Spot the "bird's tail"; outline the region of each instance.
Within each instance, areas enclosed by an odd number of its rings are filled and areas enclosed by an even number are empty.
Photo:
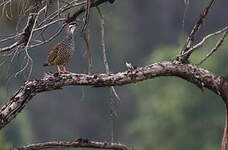
[[[44,63],[43,66],[48,66],[48,63]]]

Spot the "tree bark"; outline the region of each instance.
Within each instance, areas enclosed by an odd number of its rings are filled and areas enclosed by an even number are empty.
[[[207,70],[198,67],[190,64],[183,64],[177,61],[170,62],[166,61],[156,63],[148,66],[136,68],[137,69],[128,69],[127,71],[121,72],[114,74],[95,74],[91,75],[71,73],[63,74],[54,73],[56,74],[46,74],[43,78],[39,80],[27,81],[14,95],[7,104],[2,107],[0,111],[0,129],[7,125],[11,120],[15,118],[20,111],[25,107],[26,103],[30,101],[35,95],[41,92],[49,91],[59,89],[65,86],[74,85],[88,85],[96,87],[105,87],[125,85],[128,84],[163,76],[176,76],[181,78],[196,85],[201,88],[201,89],[205,87],[209,89],[218,95],[224,95],[220,87],[223,80],[223,77],[215,75]]]
[[[221,150],[228,150],[228,128],[227,130],[228,124],[228,108],[226,104],[226,116],[224,129],[224,133],[222,141]]]
[[[61,148],[86,148],[103,149],[121,150],[132,150],[125,145],[119,143],[101,142],[93,141],[86,139],[78,139],[74,141],[58,141],[48,142],[42,143],[30,144],[26,146],[20,147],[13,149],[14,150],[40,150],[49,149],[54,148],[52,149]]]
[[[224,132],[221,146],[221,150],[228,150],[228,75],[226,75],[223,77],[222,84],[221,83],[222,87],[221,89],[223,94],[222,93],[222,97],[226,107],[226,115],[224,128]]]

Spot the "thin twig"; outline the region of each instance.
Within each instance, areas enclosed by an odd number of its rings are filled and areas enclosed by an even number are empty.
[[[31,30],[33,26],[34,22],[34,18],[33,16],[35,15],[29,15],[27,23],[25,27],[24,28],[22,33],[20,33],[19,40],[12,44],[12,45],[2,48],[0,48],[0,52],[2,53],[4,52],[8,52],[15,49],[15,48],[19,49],[17,48],[23,48],[27,43],[30,36]]]
[[[0,43],[13,39],[14,39],[20,36],[20,34],[16,34],[16,35],[8,37],[4,39],[0,40]]]
[[[0,52],[7,52],[13,50],[17,47],[21,45],[23,43],[21,43],[17,41],[18,42],[16,42],[9,46],[2,48],[0,48]]]
[[[91,74],[92,70],[92,58],[90,46],[89,41],[87,28],[88,28],[90,13],[91,0],[85,0],[87,1],[85,14],[83,29],[82,28],[83,37],[85,41],[87,49],[88,63],[88,74]]]
[[[104,18],[101,11],[99,7],[97,7],[98,12],[100,16],[100,20],[101,34],[101,44],[102,48],[103,52],[102,50],[103,54],[104,64],[105,65],[106,73],[107,73],[111,72],[109,71],[109,67],[106,55],[105,39],[104,34]]]
[[[69,18],[65,21],[68,23],[69,23],[76,20],[76,19],[79,15],[85,11],[86,11],[86,9],[84,6],[82,7],[77,11]],[[91,0],[93,1],[90,6],[90,8],[96,7],[106,2],[108,2],[112,4],[112,2],[113,4],[115,0]],[[85,0],[84,2],[86,2]]]
[[[206,41],[207,40],[215,36],[224,32],[228,30],[228,29],[227,25],[226,27],[220,30],[210,34],[204,37],[199,43],[195,45],[187,51],[181,55],[180,55],[176,57],[181,57],[189,53],[191,53],[196,50],[203,46],[203,45]]]
[[[112,122],[112,129],[111,138],[112,136],[111,140],[113,143],[114,139],[114,132],[115,124],[115,120],[117,117],[118,116],[116,111],[115,108],[114,101],[112,97],[113,94],[114,96],[118,101],[119,103],[120,101],[120,99],[114,87],[112,85],[110,88],[110,95],[111,93],[110,102],[110,106],[111,110],[110,114]],[[108,74],[110,73],[109,66],[106,55],[105,39],[104,30],[104,18],[101,11],[99,7],[97,7],[97,8],[100,18],[101,24],[100,22],[101,28],[101,43],[102,47],[103,57],[106,73]]]
[[[217,42],[215,47],[211,49],[211,51],[200,61],[201,62],[196,65],[200,65],[204,62],[218,49],[222,44],[226,36],[227,36],[228,30],[226,30],[223,35],[218,42]]]
[[[11,3],[11,0],[7,1],[5,3],[3,2],[0,6],[3,6],[2,11],[2,16],[0,17],[3,17],[5,11],[6,13],[6,17],[7,15],[7,10],[5,10],[7,5],[7,4]]]
[[[58,19],[53,21],[42,26],[38,28],[34,29],[34,31],[38,31],[45,28],[49,27],[49,26],[58,22],[65,21],[65,18],[60,18]]]
[[[106,54],[105,42],[104,31],[104,18],[101,11],[99,7],[97,7],[98,12],[100,16],[101,22],[101,34],[102,38],[101,43],[103,52],[104,66],[105,64],[106,73],[110,73],[109,67]],[[113,95],[114,95],[117,100],[119,100],[120,103],[120,99],[114,87],[111,87]]]
[[[27,43],[30,36],[32,25],[33,27],[34,22],[34,18],[30,17],[29,16],[27,24],[23,30],[22,34],[21,32],[19,38],[20,40],[17,41],[11,45],[6,47],[0,48],[0,52],[7,52],[15,49],[16,48],[23,48]],[[51,21],[54,19],[58,16],[59,9],[52,14],[50,15],[41,22],[38,26],[39,28],[34,31],[39,31],[40,29],[48,27],[50,25],[54,24],[55,22],[62,21],[62,19],[57,21]],[[72,2],[70,6],[64,5],[66,6],[62,7],[60,11],[61,13],[73,7],[79,6],[85,4],[85,2]],[[39,26],[43,25],[41,24],[46,22],[44,21],[50,21],[48,20],[49,18],[51,22],[50,22],[45,25],[41,27]],[[7,1],[3,4],[2,5],[4,6],[10,2],[11,1]],[[37,45],[36,46],[42,45],[44,43]],[[3,39],[3,41],[7,40],[9,39]],[[43,42],[46,43],[47,41]],[[31,8],[34,9],[34,8],[35,7]],[[51,40],[47,40],[49,41]],[[53,18],[50,18],[51,17]]]
[[[31,44],[29,48],[32,48],[40,46],[47,43],[51,41],[59,35],[62,31],[66,25],[67,24],[63,24],[60,28],[53,36],[48,39],[44,41],[42,41],[38,43],[32,45]]]
[[[212,7],[216,0],[211,0],[211,1],[207,7],[203,10],[197,22],[193,28],[190,34],[187,39],[185,44],[182,50],[181,51],[180,55],[184,54],[191,46],[192,42],[193,42],[196,35],[199,30],[200,27],[207,15],[211,7]],[[188,61],[189,56],[190,58],[191,53],[189,53],[183,56],[184,57],[178,58],[183,62]]]
[[[73,1],[70,3],[70,6],[69,4],[65,5],[58,10],[54,11],[53,13],[48,16],[41,22],[40,23],[38,26],[40,26],[44,23],[50,21],[52,21],[59,16],[57,15],[60,14],[68,10],[69,9],[73,8],[74,7],[80,6],[86,4],[86,2],[85,1],[81,2],[77,2]]]
[[[4,1],[4,0],[2,1],[4,2],[0,3],[0,7],[10,2],[12,0]]]
[[[27,80],[28,79],[29,79],[32,72],[33,61],[31,57],[28,52],[29,45],[33,35],[34,30],[36,25],[37,19],[38,19],[41,12],[45,10],[47,6],[44,6],[42,9],[41,8],[37,14],[33,14],[31,15],[35,15],[34,23],[32,28],[31,31],[30,35],[27,42],[24,50],[28,59],[26,64],[23,68],[14,75],[16,76],[20,73],[24,71],[27,67],[29,63],[29,61],[31,62],[31,66],[28,76]]]
[[[31,31],[31,27],[32,27],[34,22],[34,18],[28,18],[27,25],[24,27],[23,32],[19,33],[20,35],[18,39],[20,39],[19,40],[12,44],[8,46],[0,48],[0,53],[12,51],[16,49],[20,49],[24,48],[28,41]],[[71,3],[66,2],[66,5],[65,5],[58,10],[55,11],[48,16],[39,23],[39,25],[37,25],[37,29],[36,31],[40,31],[38,29],[45,30],[47,26],[55,23],[55,19],[59,16],[58,15],[72,8],[84,5],[86,4],[86,1],[79,2],[75,1],[69,2]],[[64,21],[67,23],[72,20],[72,21],[82,13],[85,11],[85,7],[83,6],[71,17]],[[112,1],[110,0],[98,0],[96,1],[90,5],[91,9],[93,7],[95,7],[107,1]],[[4,13],[6,5],[12,1],[13,0],[8,0],[1,3],[0,2],[0,7],[3,6],[2,10],[3,12]],[[30,12],[34,12],[34,10],[37,10],[39,4],[35,5],[37,6],[33,6],[24,11],[26,12],[24,13]],[[47,40],[41,43],[39,43],[28,47],[31,48],[36,47],[48,42],[52,40],[55,37],[53,37],[49,40]],[[29,2],[30,1],[25,1],[25,5],[26,4],[24,7],[27,7],[27,2]],[[45,4],[46,4],[45,1],[41,1],[42,5]],[[43,25],[46,21],[47,22],[46,25]],[[3,39],[3,41],[4,41],[9,39]],[[59,33],[55,34],[56,35],[60,34]],[[86,44],[88,45],[88,41]],[[45,27],[42,29],[40,28]],[[42,24],[43,26],[41,27]]]

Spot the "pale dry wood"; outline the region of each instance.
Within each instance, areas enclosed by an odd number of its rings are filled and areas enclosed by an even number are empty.
[[[189,54],[187,53],[191,53],[196,50],[202,47],[203,47],[203,46],[207,40],[211,38],[220,34],[228,31],[228,26],[227,26],[222,29],[213,33],[211,33],[208,35],[204,37],[203,38],[201,41],[193,46],[187,51],[181,55],[177,56],[180,57],[184,57],[182,56]]]
[[[85,139],[77,139],[79,140],[71,141],[57,141],[41,143],[34,144],[30,144],[26,146],[20,147],[13,149],[14,150],[41,150],[55,148],[86,148],[103,149],[121,150],[132,150],[125,145],[119,143],[107,142],[101,142],[93,141]]]
[[[216,44],[214,48],[212,48],[210,52],[202,59],[198,65],[200,65],[208,59],[211,55],[215,53],[222,44],[223,43],[225,38],[226,38],[228,30],[227,31],[228,28],[226,28],[226,29],[223,35]]]
[[[119,86],[138,82],[150,79],[157,77],[166,76],[177,76],[202,88],[205,87],[211,90],[218,95],[222,96],[221,90],[222,76],[217,76],[207,70],[198,67],[190,64],[183,64],[177,61],[172,62],[164,61],[157,63],[151,65],[121,72],[114,74],[92,74],[94,75],[82,74],[71,73],[63,74],[46,74],[42,79],[38,80],[34,80],[25,82],[25,85],[20,88],[13,96],[8,103],[1,108],[0,113],[0,128],[5,127],[11,120],[15,118],[18,114],[35,95],[42,92],[54,90],[64,88],[62,87],[67,86],[74,85],[72,86],[80,85],[84,85],[96,87],[102,87]]]
[[[191,53],[191,52],[188,53],[184,55],[183,54],[187,51],[188,51],[192,44],[192,43],[194,40],[200,28],[200,27],[203,23],[209,11],[212,7],[216,0],[211,0],[207,7],[204,9],[200,15],[200,16],[192,30],[187,39],[184,46],[181,51],[180,55],[182,55],[184,56],[178,58],[180,61],[185,63],[188,62],[188,58],[190,57]]]

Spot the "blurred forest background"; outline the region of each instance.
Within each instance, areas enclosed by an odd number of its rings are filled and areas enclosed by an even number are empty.
[[[225,108],[221,99],[207,89],[203,92],[197,87],[180,79],[173,77],[166,77],[115,88],[121,99],[121,104],[115,104],[115,108],[118,115],[114,127],[114,140],[130,146],[138,150],[191,150],[195,149],[206,150],[215,150],[220,148],[223,132],[225,113]],[[170,60],[179,53],[184,41],[194,25],[201,11],[208,4],[210,0],[190,0],[183,25],[183,17],[186,6],[183,0],[155,0],[151,1],[127,0],[116,0],[113,6],[107,3],[101,6],[105,20],[105,39],[107,50],[107,55],[111,72],[117,72],[126,70],[125,61],[137,66],[143,66],[157,61]],[[39,94],[31,101],[17,118],[0,131],[0,150],[5,150],[13,146],[21,146],[25,144],[57,140],[71,140],[82,137],[97,140],[111,140],[112,121],[110,117],[110,93],[108,88],[98,88],[74,86],[54,91]],[[12,95],[26,81],[29,69],[15,77],[16,73],[25,65],[24,54],[22,53],[13,58],[0,56],[0,106],[7,102]],[[197,42],[204,36],[220,29],[228,24],[228,0],[216,1],[198,35]],[[96,9],[92,9],[92,13],[89,28],[93,60],[93,73],[105,73],[102,52],[99,14]],[[57,72],[55,67],[44,68],[42,65],[45,60],[50,49],[66,35],[63,31],[58,38],[47,44],[29,51],[34,62],[32,74],[30,79],[39,79],[48,71]],[[71,62],[67,67],[71,72],[86,73],[88,69],[85,43],[79,30],[75,35],[76,39],[76,52]],[[225,66],[228,62],[228,43],[227,39],[217,53],[201,66],[219,75],[227,74],[228,70]],[[3,16],[0,20],[0,35],[4,36],[15,32],[16,24],[20,19],[19,29],[23,29],[23,26],[26,22],[26,17],[18,17],[17,9],[13,9],[14,18],[10,20]],[[191,62],[198,63],[213,46],[216,42],[215,37],[191,57]],[[51,28],[46,34],[51,33],[55,28]],[[0,45],[2,47],[10,43],[5,43]],[[77,11],[72,8],[72,12]]]

